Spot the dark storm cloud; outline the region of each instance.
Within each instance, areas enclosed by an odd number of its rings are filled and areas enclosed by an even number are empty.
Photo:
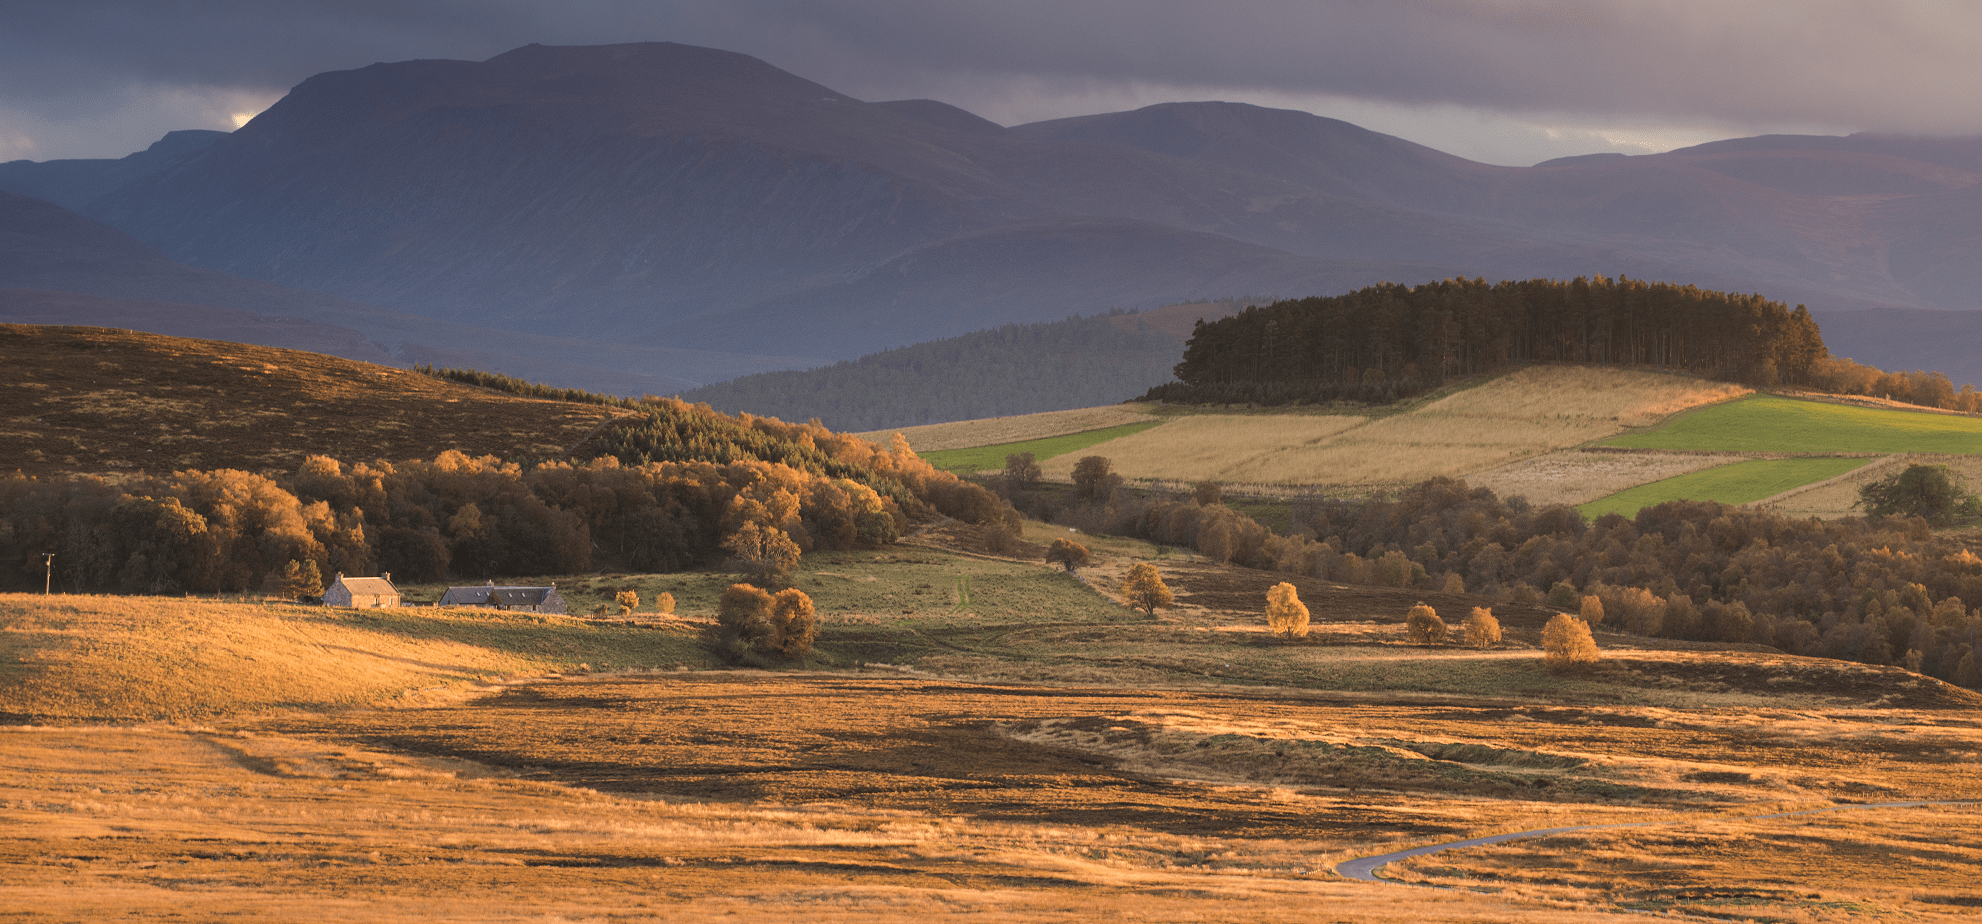
[[[1081,0],[944,3],[903,0],[691,0],[673,3],[626,0],[207,0],[31,0],[0,5],[0,140],[22,133],[21,115],[44,130],[98,120],[103,133],[161,99],[195,99],[267,101],[315,72],[411,58],[485,58],[519,45],[669,40],[736,49],[862,98],[934,96],[1010,121],[1090,111],[1142,91],[1176,98],[1333,97],[1407,106],[1458,106],[1498,112],[1653,120],[1670,125],[1768,126],[1792,124],[1925,133],[1982,133],[1982,98],[1972,92],[1982,74],[1968,45],[1982,33],[1982,4],[1818,1],[1797,3],[1691,2],[1569,3],[1438,0],[1359,2]]]

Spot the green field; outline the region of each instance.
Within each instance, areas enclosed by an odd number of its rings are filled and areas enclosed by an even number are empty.
[[[938,468],[950,472],[965,473],[1004,468],[1007,455],[1032,451],[1037,462],[1081,450],[1115,439],[1144,431],[1165,422],[1161,420],[1120,425],[1113,427],[1038,439],[977,447],[919,453],[922,458]]]
[[[1653,429],[1614,437],[1598,445],[1646,449],[1805,453],[1927,453],[1982,454],[1982,419],[1956,415],[1868,408],[1763,395],[1757,395],[1683,414]]]
[[[1869,463],[1872,459],[1823,457],[1774,460],[1754,460],[1721,466],[1638,486],[1580,506],[1578,510],[1591,520],[1613,512],[1632,518],[1642,508],[1673,500],[1709,500],[1732,504],[1746,503],[1767,498],[1799,486],[1841,475]]]

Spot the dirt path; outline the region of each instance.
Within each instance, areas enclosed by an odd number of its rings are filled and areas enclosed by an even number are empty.
[[[1333,870],[1339,875],[1353,880],[1399,884],[1411,884],[1378,876],[1378,871],[1392,863],[1456,849],[1488,846],[1518,839],[1538,838],[1567,833],[1635,828],[1686,823],[1681,821],[1659,821],[1620,824],[1572,826],[1516,832],[1425,846],[1391,853],[1348,860],[1337,865]],[[1933,806],[1962,806],[1982,804],[1975,800],[1945,800],[1872,803],[1844,805],[1824,808],[1729,818],[1716,818],[1711,820],[1756,820],[1802,816],[1852,810],[1884,808],[1907,808]]]

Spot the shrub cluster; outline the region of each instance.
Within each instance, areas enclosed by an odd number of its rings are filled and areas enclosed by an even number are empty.
[[[1061,523],[1191,548],[1213,559],[1344,583],[1437,589],[1456,577],[1475,593],[1516,602],[1550,604],[1588,617],[1610,630],[1686,640],[1760,643],[1794,653],[1905,667],[1964,686],[1982,689],[1982,615],[1963,601],[1982,600],[1982,558],[1954,539],[1938,537],[1917,517],[1797,519],[1709,502],[1676,501],[1645,509],[1630,521],[1613,513],[1590,523],[1565,506],[1536,507],[1449,479],[1435,479],[1375,501],[1310,501],[1296,505],[1291,532],[1277,536],[1252,519],[1221,504],[1203,505],[1188,497],[1148,497],[1119,492],[1107,501],[1065,511]]]

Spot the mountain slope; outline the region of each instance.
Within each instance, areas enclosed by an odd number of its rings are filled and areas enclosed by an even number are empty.
[[[89,213],[186,263],[476,326],[622,342],[834,359],[982,327],[1237,292],[1333,294],[1373,280],[1335,261],[1380,261],[1379,278],[1410,283],[1457,273],[1500,279],[1607,274],[1757,293],[1818,309],[1976,307],[1971,258],[1982,243],[1982,212],[1967,207],[1982,167],[1982,140],[1768,136],[1639,157],[1570,158],[1528,168],[1490,167],[1315,115],[1229,103],[1185,103],[1004,128],[934,100],[865,103],[742,54],[665,43],[592,47],[527,46],[482,62],[412,61],[316,75],[253,121],[188,158],[91,200]],[[1112,243],[1078,229],[1114,227]]]
[[[309,349],[362,360],[494,368],[559,384],[627,394],[664,393],[737,374],[813,364],[804,359],[691,351],[534,336],[433,320],[334,297],[182,265],[108,227],[46,202],[0,191],[0,320],[27,323],[91,324]],[[325,339],[314,344],[295,341],[306,330]]]

